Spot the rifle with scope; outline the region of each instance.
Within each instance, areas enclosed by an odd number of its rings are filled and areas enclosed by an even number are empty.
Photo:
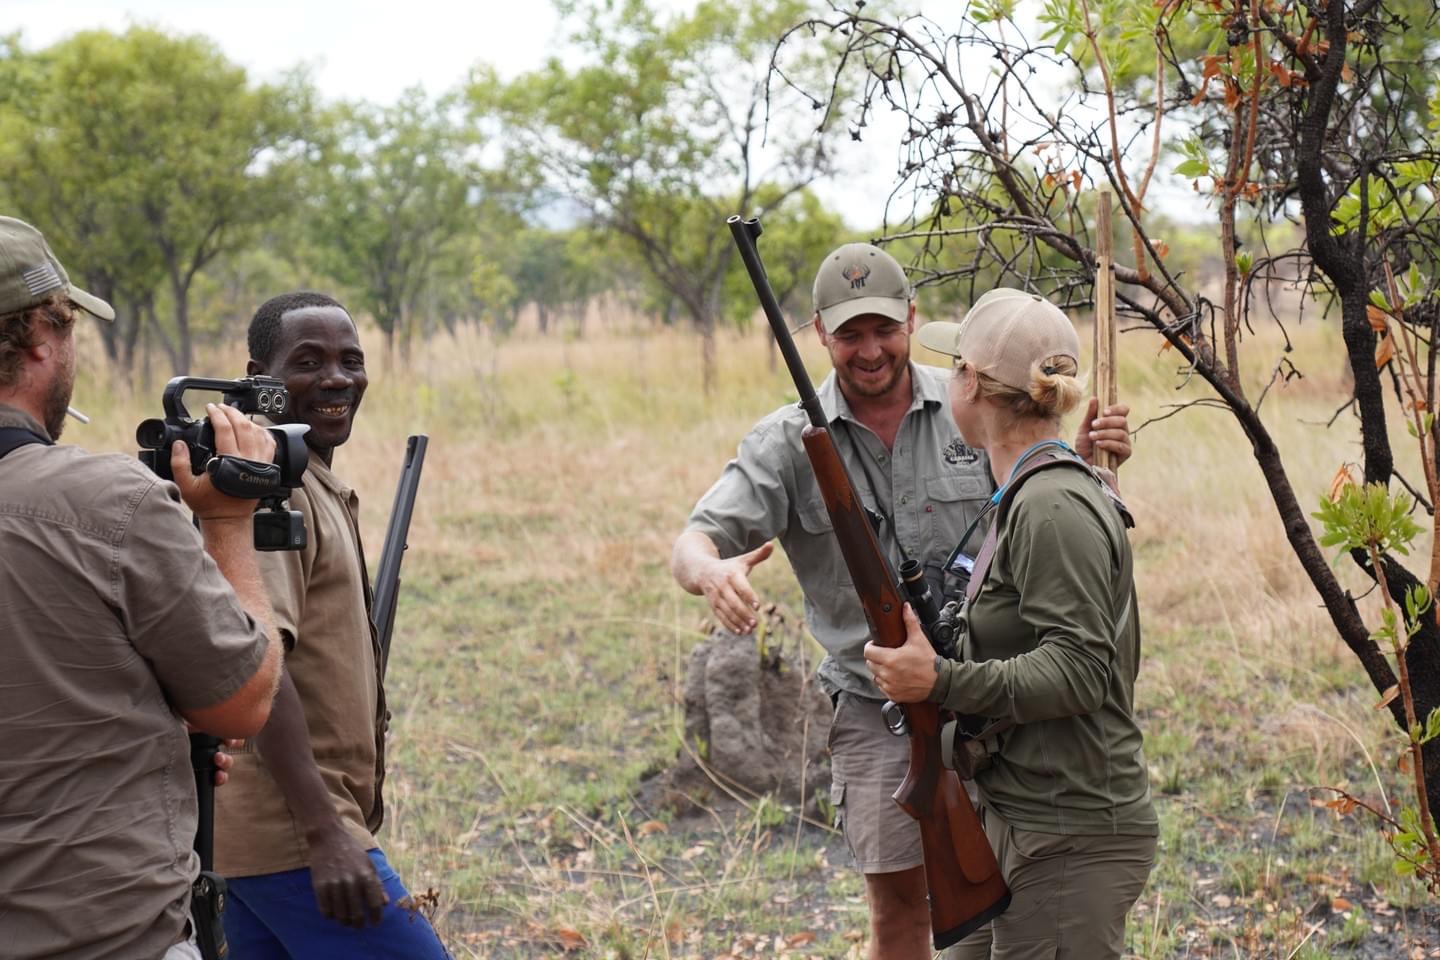
[[[938,950],[953,945],[1005,911],[1011,896],[975,811],[956,773],[942,764],[942,712],[937,705],[923,702],[903,705],[887,704],[888,722],[909,732],[910,758],[906,776],[894,795],[895,802],[918,822],[921,832],[934,947]],[[809,421],[802,434],[803,443],[875,643],[897,648],[907,641],[902,609],[908,596],[932,643],[940,650],[946,638],[943,618],[916,568],[907,568],[904,592],[876,538],[867,510],[857,494],[830,431],[829,424],[767,278],[756,244],[762,230],[759,220],[733,216],[726,220],[800,397]]]

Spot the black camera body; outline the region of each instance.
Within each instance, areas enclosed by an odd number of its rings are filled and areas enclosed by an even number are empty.
[[[165,417],[143,420],[136,431],[140,460],[160,477],[173,481],[170,450],[176,439],[187,443],[193,475],[209,474],[216,489],[231,496],[259,500],[254,525],[254,548],[264,551],[304,549],[306,534],[301,513],[286,509],[285,499],[301,482],[310,456],[304,438],[308,425],[286,424],[267,427],[277,443],[274,460],[268,464],[216,454],[213,428],[206,416],[194,417],[185,406],[184,395],[188,390],[220,392],[225,403],[246,414],[281,416],[288,406],[289,396],[281,380],[258,375],[235,380],[179,376],[168,381],[161,398]]]

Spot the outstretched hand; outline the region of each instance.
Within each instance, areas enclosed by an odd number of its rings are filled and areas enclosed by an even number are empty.
[[[921,702],[927,699],[938,677],[935,661],[936,654],[924,632],[911,606],[907,603],[902,610],[907,633],[906,643],[897,648],[885,648],[868,641],[864,649],[864,656],[877,686],[893,702],[903,704]]]
[[[756,627],[755,613],[759,608],[759,601],[749,581],[749,575],[755,566],[769,558],[773,552],[773,544],[768,542],[755,550],[727,559],[717,559],[708,564],[698,578],[698,587],[709,604],[714,615],[726,629],[735,634],[745,634]]]
[[[1106,450],[1114,456],[1116,468],[1130,458],[1132,451],[1128,421],[1129,406],[1125,404],[1116,404],[1106,408],[1103,416],[1098,416],[1099,398],[1091,397],[1077,432],[1075,450],[1087,462],[1094,463],[1097,448]]]

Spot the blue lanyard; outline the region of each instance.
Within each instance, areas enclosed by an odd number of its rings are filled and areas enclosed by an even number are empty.
[[[1079,457],[1068,444],[1058,439],[1048,439],[1037,442],[1024,451],[1015,462],[1006,480],[995,492],[990,499],[990,505],[999,505],[1005,491],[1013,480],[1017,472],[1027,459],[1038,450],[1047,446],[1057,446],[1073,456]]]

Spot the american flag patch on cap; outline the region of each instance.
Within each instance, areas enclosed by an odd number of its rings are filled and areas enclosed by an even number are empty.
[[[54,265],[48,262],[39,266],[31,268],[22,272],[22,277],[31,295],[37,296],[63,285]]]

